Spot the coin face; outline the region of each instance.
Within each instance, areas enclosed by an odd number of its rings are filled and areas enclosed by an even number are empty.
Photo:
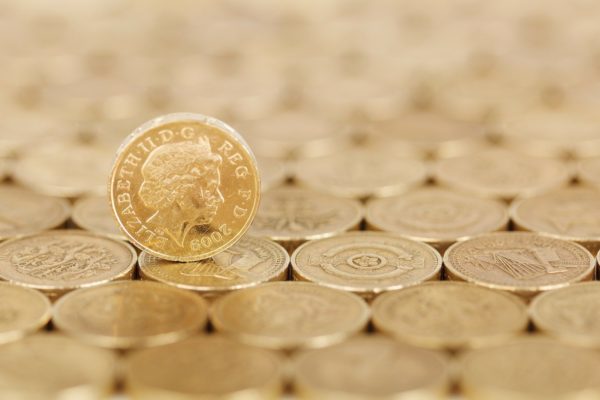
[[[580,347],[567,345],[553,340],[537,337],[519,339],[507,344],[472,351],[463,357],[461,377],[462,387],[466,398],[506,399],[511,398],[538,400],[554,399],[595,398],[600,392],[600,361],[595,353]]]
[[[432,279],[439,278],[442,262],[440,254],[433,248],[425,244],[391,234],[372,232],[353,232],[329,238],[308,242],[298,248],[292,255],[292,265],[295,279],[306,280],[322,285],[338,289],[351,291],[369,297],[388,290],[394,290],[413,285]]]
[[[578,244],[533,233],[515,232],[504,232],[484,235],[455,244],[448,249],[444,256],[444,264],[451,279],[459,279],[495,289],[512,291],[525,296],[532,296],[542,291],[564,287],[576,282],[593,278],[595,263],[594,257],[584,248]]]
[[[0,284],[0,343],[4,343],[20,339],[26,335],[36,331],[46,325],[50,319],[51,315],[51,304],[47,297],[35,290],[12,285],[4,282]]]
[[[282,391],[282,360],[276,353],[231,341],[217,335],[206,337],[194,337],[178,343],[142,350],[132,354],[127,358],[126,379],[129,394],[135,398],[155,398],[161,395],[165,398],[189,399],[205,396],[216,398],[234,397],[242,391],[247,398],[279,398]],[[184,378],[194,375],[194,379]]]
[[[303,282],[274,282],[247,289],[233,292],[216,300],[211,309],[211,319],[216,329],[249,344],[278,349],[293,349],[301,347],[322,347],[342,340],[365,328],[369,318],[369,309],[365,301],[353,294]]]
[[[69,335],[92,344],[110,348],[126,349],[161,345],[175,342],[184,339],[201,330],[207,322],[207,304],[201,297],[189,292],[152,282],[129,281],[115,283],[74,291],[61,298],[55,305],[53,321],[57,328]]]
[[[71,208],[68,201],[61,199],[35,193],[25,189],[10,185],[0,185],[0,239],[5,239],[13,237],[31,234],[50,229],[63,225],[68,218],[71,212]]]
[[[463,240],[476,235],[506,229],[509,219],[505,204],[496,201],[476,198],[440,188],[422,188],[394,197],[373,200],[368,203],[366,211],[366,218],[368,226],[375,229],[395,233],[428,243],[442,251],[455,241]]]
[[[259,210],[250,231],[253,235],[267,237],[283,245],[291,253],[297,246],[305,241],[329,237],[358,227],[363,215],[361,204],[354,200],[341,198],[307,189],[290,186],[286,186],[270,190],[264,193]]]
[[[254,286],[261,283],[273,280],[286,280],[289,261],[289,256],[286,250],[279,245],[267,239],[257,238],[246,235],[233,246],[209,259],[193,262],[182,263],[165,261],[143,252],[139,259],[141,278],[157,281],[188,290],[193,290],[208,296],[227,292],[233,290]]]
[[[459,157],[450,158],[438,161],[434,169],[435,178],[439,183],[452,189],[468,192],[479,196],[507,200],[511,200],[519,195],[527,196],[563,186],[569,182],[571,174],[567,164],[553,159],[532,157],[509,151],[497,149],[493,149]]]
[[[578,178],[581,183],[592,186],[596,187],[600,187],[600,157],[594,157],[581,160],[578,164],[577,173]]]
[[[127,238],[120,229],[115,219],[106,196],[89,196],[78,199],[75,203],[73,208],[72,219],[77,226],[85,230],[120,240],[126,240]]]
[[[506,293],[459,282],[432,282],[401,290],[387,293],[375,299],[372,305],[373,313],[373,322],[378,330],[415,345],[436,348],[458,349],[468,346],[476,346],[500,341],[524,331],[527,326],[528,318],[526,305],[519,297]]]
[[[181,113],[168,115],[154,119],[137,128],[123,143],[118,153],[111,176],[110,185],[110,198],[113,211],[122,229],[137,247],[155,256],[172,261],[196,261],[208,258],[230,247],[241,237],[251,224],[258,207],[260,192],[260,181],[254,156],[239,134],[227,125],[215,119],[194,114]]]
[[[405,395],[428,400],[444,398],[448,388],[448,363],[445,357],[439,353],[402,344],[378,335],[363,335],[324,349],[305,351],[294,358],[294,377],[295,387],[300,397],[314,399],[367,398],[372,399],[401,398]]]

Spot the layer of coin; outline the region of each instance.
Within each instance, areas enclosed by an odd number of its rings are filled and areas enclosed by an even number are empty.
[[[113,211],[122,229],[136,246],[155,256],[172,261],[196,261],[210,257],[223,251],[239,240],[251,224],[258,207],[260,195],[260,181],[256,161],[251,151],[240,135],[226,124],[216,119],[196,114],[178,113],[159,117],[147,122],[136,129],[121,145],[110,177],[110,199]]]
[[[89,196],[78,199],[73,206],[72,219],[75,225],[80,228],[85,230],[120,240],[126,240],[127,238],[122,232],[119,227],[110,208],[108,200],[106,196]]]
[[[294,386],[300,399],[392,399],[416,398],[426,400],[445,398],[448,392],[448,361],[442,354],[401,344],[381,336],[376,335],[368,336],[357,337],[324,349],[310,350],[299,354],[294,361]]]
[[[259,172],[260,172],[261,186],[262,191],[265,191],[283,184],[287,178],[288,171],[285,162],[276,158],[271,158],[261,157],[257,159]]]
[[[77,290],[62,297],[55,305],[53,320],[55,327],[73,337],[88,343],[109,348],[127,349],[167,344],[182,340],[202,330],[207,322],[207,304],[201,297],[189,292],[153,282],[130,281],[113,283],[96,287]]]
[[[53,298],[78,288],[98,285],[115,280],[131,278],[136,262],[137,254],[129,244],[79,230],[54,230],[17,238],[0,243],[0,278],[14,284],[40,290]]]
[[[51,304],[48,298],[38,291],[31,289],[17,286],[2,282],[0,286],[0,343],[4,343],[20,339],[29,334],[38,330],[47,324],[51,316]]]
[[[600,157],[594,157],[581,160],[578,164],[577,169],[577,175],[579,182],[588,185],[596,187],[600,187]]]
[[[439,253],[428,245],[392,234],[372,232],[353,232],[305,243],[293,253],[291,262],[295,279],[309,281],[332,288],[354,292],[370,299],[383,291],[394,290],[421,283],[428,280],[439,279],[442,265],[442,259]]]
[[[10,185],[0,185],[0,239],[5,239],[13,237],[31,234],[58,227],[64,224],[69,217],[71,212],[71,208],[67,200],[52,197],[29,191],[29,190]]]
[[[178,343],[138,351],[128,357],[126,365],[126,384],[128,393],[135,399],[150,399],[165,398],[182,400],[187,399],[209,398],[230,399],[238,398],[273,399],[280,398],[282,390],[282,377],[283,361],[277,353],[249,346],[228,340],[218,335],[207,337],[194,337]]]
[[[309,283],[299,282],[274,282],[230,293],[216,300],[211,309],[211,320],[216,329],[246,343],[269,348],[290,350],[302,347],[321,347],[338,342],[364,329],[369,319],[370,311],[365,301],[353,294]]]
[[[33,335],[20,341],[0,346],[0,397],[4,399],[26,399],[37,400],[67,398],[74,398],[88,400],[104,399],[112,394],[116,367],[116,357],[109,351],[85,345],[61,335],[45,333]]]
[[[537,337],[521,338],[507,344],[477,350],[467,353],[463,358],[461,364],[461,385],[464,397],[468,399],[503,399],[534,400],[561,399],[591,399],[600,397],[600,360],[595,353],[580,347],[567,345],[549,339]]]
[[[402,290],[386,293],[376,299],[372,305],[374,325],[378,330],[415,345],[436,348],[458,349],[466,347],[486,345],[496,343],[516,335],[526,329],[528,322],[527,307],[520,298],[509,293],[493,290],[459,282],[432,282]]]
[[[480,236],[452,245],[444,255],[444,263],[449,279],[462,280],[491,288],[510,291],[526,297],[531,297],[543,291],[557,289],[581,281],[593,279],[596,262],[594,258],[584,247],[575,243],[533,233],[519,232],[500,232]]]
[[[239,289],[250,287],[265,282],[286,279],[288,274],[289,256],[286,250],[279,245],[267,239],[257,238],[246,235],[234,245],[222,252],[208,259],[195,262],[180,263],[163,260],[143,252],[139,259],[140,273],[142,278],[157,281],[184,289],[195,291],[206,296],[212,296]]]
[[[250,231],[253,235],[267,237],[279,243],[291,253],[301,244],[307,241],[329,237],[350,230],[358,228],[363,216],[362,207],[360,203],[354,200],[341,198],[327,194],[307,189],[289,186],[285,186],[267,191],[263,195],[259,209]]]
[[[507,208],[503,203],[492,200],[475,198],[445,189],[432,187],[419,189],[394,197],[377,199],[367,202],[366,215],[367,226],[371,229],[396,233],[431,245],[443,253],[449,245],[457,241],[464,240],[476,235],[506,229],[509,221]]]
[[[572,187],[550,192],[516,202],[511,206],[510,215],[516,229],[547,234],[561,239],[574,241],[581,244],[595,255],[600,249],[600,191],[587,188]]]
[[[434,173],[436,181],[443,186],[484,197],[500,199],[509,201],[518,196],[528,196],[567,185],[571,177],[569,166],[561,161],[548,158],[538,158],[500,149],[491,149],[468,155],[441,160],[436,164]]]

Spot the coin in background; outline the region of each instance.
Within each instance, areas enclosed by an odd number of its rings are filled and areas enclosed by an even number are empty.
[[[121,146],[110,177],[110,199],[113,211],[122,229],[136,246],[155,256],[172,261],[195,261],[208,258],[223,251],[239,240],[251,224],[258,207],[260,195],[260,181],[256,162],[248,146],[237,132],[221,121],[196,114],[177,113],[156,118],[138,127]]]
[[[263,192],[275,187],[282,185],[285,181],[287,177],[287,170],[285,162],[279,159],[273,158],[260,157],[257,159],[261,182],[261,189]]]
[[[2,318],[0,318],[0,343],[4,343],[20,339],[25,336],[38,330],[47,324],[51,316],[51,304],[47,297],[35,290],[21,287],[2,282],[0,285],[0,311]]]
[[[600,187],[600,157],[596,157],[594,158],[589,158],[581,160],[578,164],[577,169],[577,173],[578,179],[580,183],[596,187]]]
[[[103,235],[119,240],[126,240],[127,238],[119,228],[118,224],[115,220],[108,201],[107,197],[103,196],[96,196],[92,197],[84,197],[77,200],[73,206],[72,219],[75,224],[80,228],[88,231]]]

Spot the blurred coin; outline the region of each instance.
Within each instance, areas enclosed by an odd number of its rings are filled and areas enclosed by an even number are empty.
[[[58,334],[37,334],[16,342],[0,346],[0,397],[7,399],[25,399],[32,400],[63,399],[100,400],[112,395],[116,369],[116,357],[109,351],[85,345]]]
[[[275,282],[233,292],[216,300],[211,309],[211,320],[216,329],[246,343],[269,348],[290,350],[302,347],[322,347],[341,341],[365,328],[369,318],[369,309],[365,301],[353,294],[305,282]]]
[[[600,248],[600,191],[588,188],[570,187],[517,201],[513,204],[510,211],[512,222],[517,229],[542,233],[561,239],[574,241],[586,247],[592,254],[596,254]]]
[[[0,285],[0,312],[2,316],[0,320],[0,343],[4,343],[20,339],[27,335],[40,329],[47,324],[51,316],[51,304],[47,297],[35,290],[21,287],[2,282]]]
[[[496,201],[476,198],[440,188],[427,187],[410,191],[398,196],[372,200],[367,203],[366,214],[367,226],[372,229],[396,233],[431,245],[443,253],[449,245],[457,241],[464,240],[479,234],[506,229],[509,221],[507,209],[504,204]]]
[[[580,347],[566,345],[549,339],[537,337],[521,338],[507,344],[471,351],[462,357],[460,383],[465,399],[492,400],[506,399],[523,400],[545,400],[592,399],[600,397],[600,358],[595,353]]]
[[[211,258],[195,262],[189,262],[183,263],[166,261],[143,252],[139,259],[141,278],[160,282],[183,289],[192,290],[207,296],[212,296],[243,288],[254,286],[269,281],[286,280],[289,263],[289,256],[286,250],[279,245],[267,239],[257,238],[246,235],[234,245]]]
[[[435,348],[458,349],[470,346],[478,346],[496,343],[516,335],[526,329],[528,322],[527,308],[524,302],[518,297],[505,292],[496,291],[461,282],[431,282],[417,286],[383,294],[376,299],[372,305],[373,313],[373,323],[377,329],[398,339],[415,345]]]
[[[509,201],[519,195],[528,196],[567,185],[571,177],[570,169],[567,164],[553,159],[532,157],[500,149],[492,149],[459,157],[440,160],[435,166],[435,178],[438,183],[452,189],[468,192],[483,197],[500,199]]]
[[[600,187],[600,157],[594,157],[581,160],[578,164],[578,168],[577,173],[580,183],[596,187]]]
[[[270,189],[281,185],[285,182],[288,173],[285,162],[279,159],[273,158],[260,157],[257,159],[261,182],[261,189],[263,192]]]
[[[490,288],[509,291],[530,298],[543,291],[558,289],[580,281],[593,279],[596,262],[594,258],[585,248],[578,244],[533,233],[517,232],[500,232],[480,236],[452,245],[444,255],[444,263],[449,279],[462,280]]]
[[[300,280],[307,280],[325,286],[357,293],[368,299],[380,293],[421,283],[428,280],[439,279],[443,259],[436,250],[425,244],[391,234],[372,232],[354,232],[308,242],[299,247],[292,255],[292,263],[294,278]]]
[[[53,321],[56,328],[71,336],[88,343],[109,348],[126,349],[162,345],[182,340],[202,330],[207,323],[207,304],[201,297],[189,292],[158,283],[150,282],[130,281],[128,282],[117,282],[96,287],[77,290],[62,297],[55,305]]]
[[[109,202],[107,196],[89,196],[78,199],[75,203],[73,208],[72,219],[75,224],[80,228],[88,231],[103,235],[119,240],[126,240],[127,238],[122,232],[119,227],[110,208]]]
[[[5,239],[13,237],[36,233],[42,231],[58,227],[64,224],[69,217],[71,210],[69,203],[65,199],[55,198],[35,193],[28,190],[11,185],[0,185],[0,239]]]
[[[300,399],[339,400],[368,399],[414,399],[431,400],[445,398],[449,390],[449,366],[446,357],[440,353],[405,345],[377,335],[363,335],[324,349],[305,351],[294,358],[294,386]]]
[[[97,285],[120,279],[130,279],[136,262],[136,252],[129,244],[78,230],[55,230],[16,238],[0,243],[0,278],[14,284],[40,290],[53,298],[77,288]]]
[[[62,121],[56,121],[53,115],[48,115],[38,112],[24,112],[12,111],[9,113],[7,109],[7,114],[0,122],[0,156],[13,156],[28,152],[31,147],[39,146],[42,142],[46,146],[59,140],[65,139],[70,136],[69,129],[65,129]]]
[[[260,181],[255,158],[241,136],[229,126],[213,118],[195,114],[178,113],[159,117],[147,122],[136,129],[122,144],[113,167],[110,180],[110,199],[113,211],[122,229],[136,246],[155,256],[172,261],[195,261],[208,258],[226,249],[239,240],[251,224],[257,210],[260,196]]]
[[[251,399],[278,399],[282,394],[282,378],[283,360],[276,353],[227,340],[220,336],[215,335],[208,337],[194,337],[178,343],[142,350],[132,354],[127,358],[126,379],[127,392],[136,400],[166,398],[180,400],[203,399],[235,399],[241,397]]]

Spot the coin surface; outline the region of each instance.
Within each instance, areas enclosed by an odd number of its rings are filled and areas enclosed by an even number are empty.
[[[458,349],[466,347],[486,345],[499,342],[516,335],[526,329],[528,322],[527,308],[522,299],[509,293],[489,289],[461,282],[431,282],[417,286],[383,294],[372,303],[373,321],[376,329],[404,341],[415,345],[436,348]]]
[[[353,294],[305,282],[274,282],[264,284],[259,286],[230,293],[216,300],[211,309],[211,321],[216,329],[246,343],[274,349],[295,349],[301,347],[322,347],[338,342],[364,329],[368,321],[370,313],[365,301]]]
[[[25,336],[38,330],[47,324],[51,316],[51,304],[48,298],[36,290],[21,287],[2,282],[0,286],[0,343],[4,343],[20,339]]]
[[[259,157],[257,160],[260,173],[261,183],[261,189],[263,192],[272,188],[282,185],[285,181],[287,177],[287,170],[286,163],[280,159],[274,158]]]
[[[53,298],[71,290],[97,285],[120,279],[131,279],[137,256],[134,250],[129,244],[79,230],[54,230],[17,238],[0,243],[0,278],[14,284],[40,290]]]
[[[600,249],[600,191],[588,188],[576,187],[570,187],[514,202],[509,213],[514,225],[517,229],[547,234],[557,238],[574,241],[582,245],[595,255]]]
[[[128,281],[130,282],[117,282],[96,287],[77,290],[62,297],[55,305],[53,320],[56,328],[80,340],[103,347],[125,349],[161,345],[175,342],[184,339],[201,330],[207,323],[207,303],[200,297],[195,294],[154,282]]]
[[[234,244],[248,229],[257,211],[260,195],[260,181],[256,162],[249,148],[239,134],[227,125],[216,119],[195,114],[177,113],[156,118],[137,128],[122,144],[113,168],[110,180],[110,197],[112,208],[121,227],[131,241],[139,248],[155,256],[172,261],[197,261],[217,254]]]
[[[69,204],[66,200],[35,193],[29,190],[10,185],[0,185],[0,239],[5,239],[13,237],[31,234],[58,227],[64,224],[71,213],[71,208]]]
[[[476,235],[506,229],[509,221],[507,208],[503,203],[491,200],[476,198],[440,188],[429,187],[414,190],[398,196],[372,200],[368,202],[366,210],[366,219],[369,229],[385,231],[399,234],[431,245],[443,253],[448,246],[457,241],[464,240]]]
[[[449,278],[466,281],[491,288],[510,291],[529,298],[542,291],[557,289],[580,281],[593,279],[596,260],[585,248],[578,244],[533,233],[519,232],[500,232],[480,236],[452,245],[444,255],[444,263]]]
[[[428,245],[392,234],[373,232],[352,232],[328,238],[308,242],[299,247],[292,255],[292,266],[295,279],[308,281],[337,289],[354,292],[367,298],[371,298],[384,291],[399,289],[433,279],[439,279],[442,265],[442,259],[439,253]]]
[[[600,360],[595,353],[580,347],[567,345],[560,342],[534,336],[517,340],[507,344],[475,350],[466,354],[461,361],[461,385],[465,399],[516,399],[521,400],[576,399],[597,398],[600,393]]]
[[[184,289],[196,291],[207,296],[212,296],[235,290],[253,286],[269,281],[286,279],[290,259],[286,250],[279,245],[267,239],[253,237],[246,235],[234,245],[211,258],[195,262],[180,263],[163,260],[143,252],[139,260],[141,278],[157,281]]]
[[[429,400],[444,398],[448,391],[448,361],[442,354],[401,344],[379,335],[366,335],[353,338],[325,349],[311,350],[300,353],[294,360],[294,378],[295,386],[299,399],[392,399],[414,398]]]
[[[449,188],[467,192],[484,197],[500,199],[510,201],[519,195],[527,196],[564,186],[570,181],[571,173],[567,164],[557,160],[546,158],[538,158],[500,149],[492,149],[467,155],[440,160],[436,163],[434,175],[438,183]]]
[[[110,237],[114,239],[123,240],[128,239],[122,232],[118,224],[115,219],[106,196],[87,196],[79,199],[74,203],[72,214],[72,221],[80,228],[92,232]]]
[[[362,218],[362,205],[354,200],[341,198],[327,194],[307,189],[290,186],[285,186],[267,191],[263,195],[259,209],[250,231],[253,235],[267,237],[279,243],[290,252],[306,241],[328,237],[350,230],[358,228]]]
[[[228,340],[218,334],[207,337],[194,337],[178,343],[138,351],[128,357],[126,365],[126,384],[129,394],[136,399],[166,398],[179,400],[205,398],[233,399],[238,397],[258,399],[275,399],[281,397],[283,361],[279,355],[270,351],[249,346]]]
[[[577,173],[578,179],[581,183],[592,186],[596,187],[600,187],[600,157],[592,157],[594,158],[589,158],[579,161],[577,168]]]
[[[107,398],[112,392],[117,359],[110,351],[82,344],[62,335],[45,333],[33,335],[16,342],[0,346],[0,397],[7,399],[24,399],[37,400],[69,398],[96,400]]]

